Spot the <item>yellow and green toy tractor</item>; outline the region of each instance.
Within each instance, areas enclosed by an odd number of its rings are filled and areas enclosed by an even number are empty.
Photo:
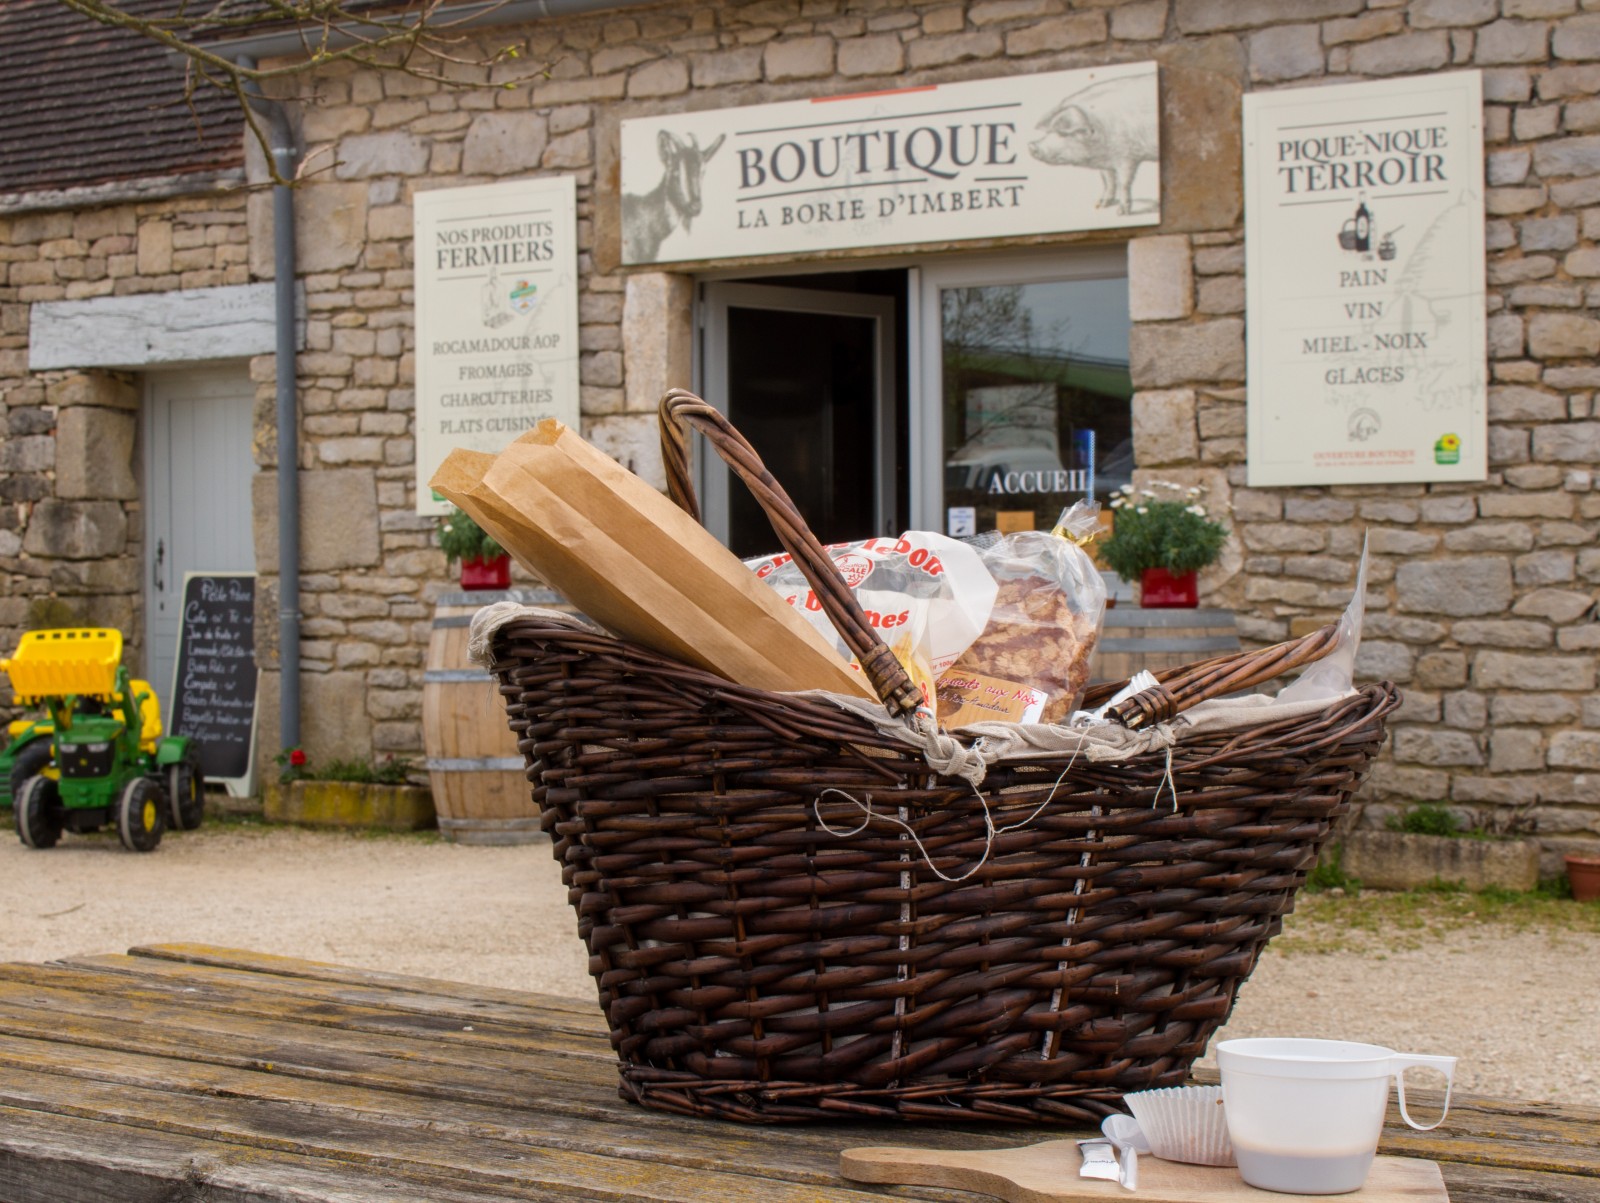
[[[158,699],[148,682],[132,680],[122,660],[122,635],[114,629],[77,628],[35,631],[25,634],[14,657],[0,661],[19,703],[45,709],[49,719],[11,723],[10,740],[0,758],[0,779],[9,784],[18,835],[25,845],[39,849],[55,846],[64,830],[84,834],[114,824],[125,847],[139,852],[156,848],[169,821],[185,830],[199,827],[204,813],[204,781],[197,751],[187,737],[163,737]]]

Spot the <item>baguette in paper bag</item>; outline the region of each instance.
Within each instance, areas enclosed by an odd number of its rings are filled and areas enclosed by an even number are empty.
[[[617,635],[741,684],[777,691],[820,689],[870,698],[869,686],[837,657],[822,636],[696,522],[656,490],[559,422],[548,418],[496,456],[462,449],[453,450],[430,482],[432,487],[468,513],[525,567],[570,599],[583,613]]]

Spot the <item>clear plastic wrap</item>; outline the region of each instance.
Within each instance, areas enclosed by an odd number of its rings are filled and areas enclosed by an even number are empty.
[[[825,547],[871,623],[922,692],[929,715],[934,714],[935,681],[985,628],[996,593],[996,584],[976,549],[933,532],[908,531],[898,538],[883,537]],[[746,561],[746,565],[816,627],[844,660],[859,669],[851,651],[840,638],[804,576],[787,552]]]
[[[998,588],[985,630],[939,680],[939,722],[950,729],[976,721],[1065,722],[1075,709],[1088,683],[1090,663],[1103,618],[1107,594],[1104,578],[1075,539],[1087,539],[1099,530],[1097,503],[1085,500],[1068,509],[1056,531],[983,535],[972,541]]]

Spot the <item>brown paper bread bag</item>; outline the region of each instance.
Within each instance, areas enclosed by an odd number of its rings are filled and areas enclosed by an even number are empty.
[[[461,450],[452,451],[429,483],[469,514],[516,559],[614,634],[742,684],[778,691],[817,689],[870,697],[870,686],[836,656],[814,629],[702,527],[659,492],[555,420],[548,418],[497,455]]]

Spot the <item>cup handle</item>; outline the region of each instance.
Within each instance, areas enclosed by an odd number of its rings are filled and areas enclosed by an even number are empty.
[[[1456,1057],[1403,1054],[1398,1054],[1391,1059],[1391,1070],[1396,1080],[1400,1112],[1407,1125],[1418,1131],[1429,1131],[1439,1126],[1448,1115],[1451,1090],[1453,1086],[1453,1073],[1456,1063]],[[1439,1119],[1428,1125],[1420,1125],[1410,1117],[1407,1107],[1405,1088],[1405,1070],[1415,1067],[1424,1067],[1436,1069],[1443,1073],[1447,1081],[1447,1087],[1443,1110]]]

